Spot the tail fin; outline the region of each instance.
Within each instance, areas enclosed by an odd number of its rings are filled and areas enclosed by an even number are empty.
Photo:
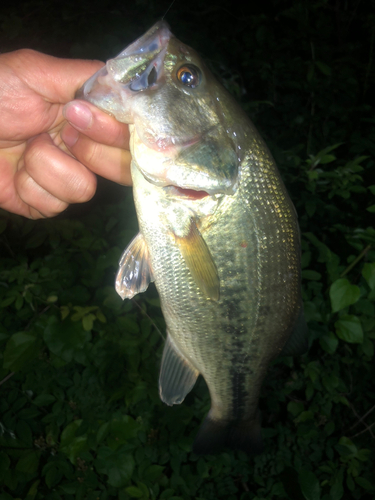
[[[253,456],[259,454],[263,451],[263,443],[261,435],[260,417],[259,412],[254,420],[228,421],[213,419],[210,415],[211,411],[207,416],[200,428],[193,444],[193,451],[197,454],[212,454],[217,453],[225,447],[241,450]]]

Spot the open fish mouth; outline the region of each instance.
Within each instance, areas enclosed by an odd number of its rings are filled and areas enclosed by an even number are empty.
[[[146,90],[148,88],[152,88],[160,78],[163,72],[163,63],[169,40],[172,36],[169,26],[165,21],[161,21],[156,24],[140,38],[130,45],[114,58],[107,61],[106,65],[91,77],[76,93],[75,98],[80,99],[88,99],[93,103],[115,115],[118,105],[114,107],[112,101],[117,99],[116,84],[121,84],[122,88],[127,88],[130,93]]]
[[[209,196],[211,196],[207,191],[201,190],[197,190],[190,188],[184,188],[177,186],[170,185],[163,188],[169,194],[175,197],[184,198],[192,200],[199,200]]]

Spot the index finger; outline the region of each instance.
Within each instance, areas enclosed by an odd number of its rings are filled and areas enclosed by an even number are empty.
[[[106,145],[125,149],[129,149],[129,130],[128,125],[117,121],[114,117],[109,115],[90,103],[82,100],[75,100],[70,102],[64,107],[63,112],[64,116],[73,127],[87,136],[91,139],[99,143]]]

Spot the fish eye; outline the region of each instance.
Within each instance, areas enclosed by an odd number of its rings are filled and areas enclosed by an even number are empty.
[[[196,66],[192,65],[185,65],[180,67],[177,73],[177,79],[184,85],[191,88],[196,88],[200,83],[200,70]]]

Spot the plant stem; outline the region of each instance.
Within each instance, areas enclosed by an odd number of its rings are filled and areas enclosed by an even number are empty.
[[[344,277],[366,254],[370,249],[371,248],[371,244],[369,244],[359,255],[345,270],[341,273],[340,278]]]
[[[16,373],[14,372],[12,372],[8,374],[4,379],[0,381],[0,385],[1,385],[7,381],[9,379]]]

